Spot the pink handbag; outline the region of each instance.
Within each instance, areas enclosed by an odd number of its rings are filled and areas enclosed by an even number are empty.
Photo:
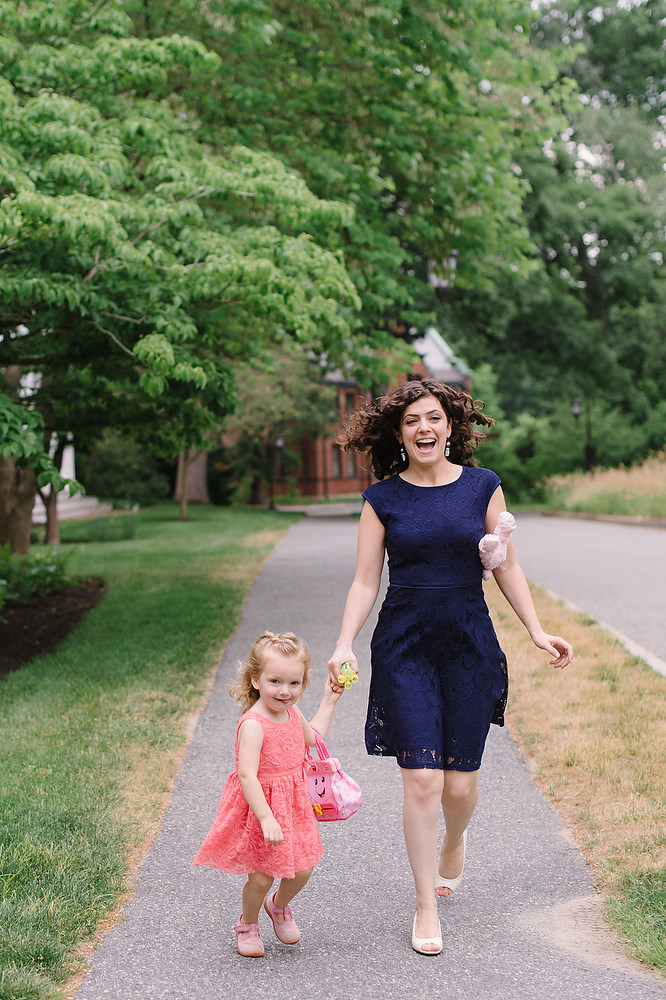
[[[316,747],[318,759],[312,757],[307,746],[304,767],[309,793],[316,819],[320,822],[343,820],[354,814],[362,804],[362,791],[358,784],[342,770],[339,760],[330,756],[322,738],[315,731]]]

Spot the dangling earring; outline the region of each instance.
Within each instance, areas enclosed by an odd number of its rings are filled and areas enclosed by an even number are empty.
[[[407,462],[407,458],[406,453],[404,449],[404,447],[401,443],[400,450],[400,457],[403,462]]]
[[[447,440],[445,450],[445,457],[449,458],[450,452],[450,445],[449,440]]]

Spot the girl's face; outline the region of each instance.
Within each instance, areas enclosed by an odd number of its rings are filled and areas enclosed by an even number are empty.
[[[271,715],[283,715],[287,709],[298,702],[303,692],[305,666],[302,657],[298,655],[284,655],[274,650],[265,652],[263,669],[259,675],[251,678],[252,685],[259,693],[259,699]]]
[[[445,460],[445,447],[451,432],[451,425],[437,397],[427,395],[406,406],[401,416],[398,440],[402,443],[410,463],[431,465]]]

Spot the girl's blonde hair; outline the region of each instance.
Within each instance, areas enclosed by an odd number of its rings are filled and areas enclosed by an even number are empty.
[[[284,656],[301,656],[304,668],[303,685],[303,692],[309,683],[309,674],[312,663],[311,655],[305,641],[292,632],[274,633],[267,631],[258,636],[252,645],[247,661],[238,665],[239,680],[230,690],[231,696],[237,700],[245,712],[259,699],[259,692],[252,686],[252,678],[258,678],[264,669],[267,651],[275,651]]]

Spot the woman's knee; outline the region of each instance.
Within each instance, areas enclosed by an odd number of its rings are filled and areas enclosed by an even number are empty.
[[[471,801],[475,801],[478,796],[478,771],[468,772],[447,771],[444,778],[442,799],[452,805],[463,805]]]
[[[403,781],[405,798],[418,804],[428,804],[434,800],[438,802],[442,795],[444,780],[443,771],[436,769],[424,769],[401,769]]]

